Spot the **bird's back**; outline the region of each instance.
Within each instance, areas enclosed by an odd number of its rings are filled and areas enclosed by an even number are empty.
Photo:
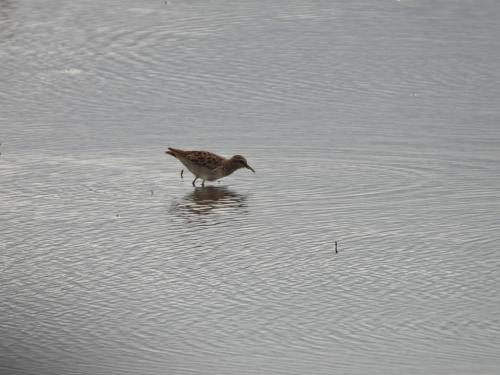
[[[223,166],[227,159],[213,153],[205,151],[192,151],[170,148],[167,153],[179,159],[190,171],[197,176],[205,176],[209,177],[216,169]],[[212,179],[211,177],[206,179]]]

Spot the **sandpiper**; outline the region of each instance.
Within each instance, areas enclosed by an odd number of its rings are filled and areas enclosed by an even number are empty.
[[[191,184],[196,187],[195,182],[199,177],[203,180],[202,185],[203,187],[206,180],[211,181],[217,180],[229,175],[238,169],[245,168],[249,169],[255,173],[255,170],[249,166],[245,158],[240,155],[235,155],[228,159],[210,152],[204,151],[189,151],[172,148],[169,147],[166,153],[175,157],[196,177]]]

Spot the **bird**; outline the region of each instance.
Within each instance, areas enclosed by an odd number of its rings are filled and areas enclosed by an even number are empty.
[[[255,170],[249,166],[247,160],[242,155],[235,155],[230,158],[229,159],[207,151],[192,151],[184,150],[168,147],[168,149],[165,153],[175,157],[195,176],[195,177],[191,184],[196,187],[195,183],[198,178],[202,179],[202,187],[204,187],[205,181],[212,181],[220,179],[229,175],[238,169],[245,168],[250,170],[255,174]]]

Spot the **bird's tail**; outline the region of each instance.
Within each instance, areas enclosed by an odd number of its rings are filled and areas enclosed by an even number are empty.
[[[177,158],[178,155],[182,155],[186,152],[182,150],[169,147],[168,146],[168,150],[164,152]]]

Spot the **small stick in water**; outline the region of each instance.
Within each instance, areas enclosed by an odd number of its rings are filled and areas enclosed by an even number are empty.
[[[181,172],[180,177],[181,175],[181,179],[183,179],[183,174],[184,170],[182,168]]]
[[[337,254],[338,253],[337,246],[337,241],[335,241],[335,253]]]

